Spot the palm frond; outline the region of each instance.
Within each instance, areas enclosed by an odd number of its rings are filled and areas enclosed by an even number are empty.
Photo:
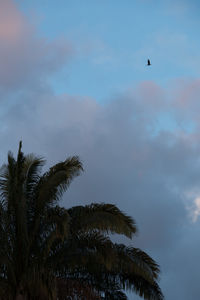
[[[137,248],[131,247],[129,247],[128,250],[132,259],[137,260],[138,260],[138,263],[142,262],[148,266],[152,273],[152,275],[154,279],[158,279],[158,276],[160,272],[160,268],[159,266],[148,254],[141,250]]]
[[[70,217],[66,209],[57,206],[48,210],[48,213],[47,218],[45,223],[45,227],[43,227],[43,235],[45,231],[49,233],[47,234],[46,234],[44,242],[41,246],[42,250],[43,249],[41,253],[41,257],[47,258],[52,248],[52,246],[57,240],[57,242],[64,241],[64,239],[67,239],[69,232],[69,227]]]
[[[3,164],[0,170],[0,183],[1,197],[1,201],[4,205],[4,206],[8,208],[8,210],[13,209],[14,204],[15,186],[15,178],[16,166],[16,162],[13,156],[12,152],[9,151],[8,154],[8,164]]]
[[[73,156],[68,158],[63,162],[58,163],[49,169],[49,171],[44,174],[40,179],[36,188],[37,195],[36,202],[39,210],[45,206],[52,205],[57,203],[60,199],[60,198],[67,189],[74,177],[79,176],[83,169],[82,164],[77,156]]]
[[[82,280],[78,279],[57,278],[56,283],[57,281],[58,299],[61,300],[81,299],[94,300],[101,300],[100,296],[93,286]]]
[[[71,222],[71,226],[74,233],[83,230],[87,232],[88,231],[96,229],[102,232],[107,233],[112,233],[123,234],[130,238],[137,232],[137,228],[134,220],[118,209],[115,205],[111,204],[107,204],[101,203],[102,204],[92,203],[91,205],[83,206],[78,206],[70,208],[68,211],[72,219]]]
[[[26,198],[28,199],[32,199],[34,195],[33,194],[35,186],[38,182],[40,178],[40,172],[43,165],[45,164],[45,160],[41,157],[37,157],[33,154],[29,154],[25,156],[24,168],[25,180],[24,185]]]
[[[111,289],[113,290],[108,290],[105,292],[105,296],[103,297],[102,298],[102,299],[111,300],[128,300],[128,298],[125,293],[120,290],[116,289]]]
[[[144,252],[136,248],[113,244],[108,237],[103,236],[97,232],[92,233],[94,234],[80,234],[75,240],[73,239],[65,244],[64,248],[54,256],[52,258],[56,263],[56,256],[57,256],[63,259],[57,261],[57,265],[55,265],[55,270],[64,277],[67,273],[72,278],[76,278],[76,276],[91,283],[98,291],[107,293],[106,299],[113,299],[108,297],[110,297],[122,289],[133,291],[145,299],[152,300],[163,300],[163,295],[156,281],[159,270],[158,264]]]
[[[57,266],[59,272],[66,269],[71,270],[82,270],[86,269],[91,272],[99,272],[103,268],[110,270],[115,262],[115,252],[113,249],[113,244],[108,237],[106,237],[97,232],[86,234],[82,234],[77,237],[70,240],[66,243],[61,252],[58,252],[56,256],[62,258],[57,260],[60,262]]]
[[[140,276],[128,276],[124,274],[120,276],[121,281],[125,282],[124,283],[124,289],[134,292],[140,296],[147,300],[162,300],[165,298],[164,297],[161,290],[156,281],[155,281],[152,283],[151,283]]]
[[[32,240],[34,239],[37,233],[40,224],[41,216],[44,215],[46,209],[53,207],[60,199],[64,192],[68,187],[73,179],[80,174],[83,169],[82,164],[77,156],[73,156],[68,158],[63,162],[57,164],[50,168],[48,172],[44,173],[40,178],[38,182],[35,187],[35,209],[33,225]]]
[[[153,259],[144,252],[137,248],[132,247],[128,247],[122,244],[115,244],[114,247],[117,253],[118,258],[118,262],[116,265],[116,272],[125,272],[128,274],[133,274],[141,276],[151,283],[155,281],[154,280],[158,278],[158,273],[160,272],[159,267]]]

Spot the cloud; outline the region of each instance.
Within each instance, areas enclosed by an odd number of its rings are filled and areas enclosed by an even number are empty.
[[[44,80],[64,64],[72,54],[72,47],[69,42],[61,38],[53,41],[49,41],[45,38],[38,36],[34,27],[30,22],[18,9],[17,5],[12,0],[1,0],[0,3],[0,90],[6,90],[8,91],[13,88],[18,89],[23,89],[28,88],[39,82],[44,84]]]
[[[84,165],[85,173],[74,181],[63,199],[63,205],[69,206],[94,202],[108,202],[116,204],[125,212],[135,218],[139,228],[139,236],[132,242],[136,247],[140,247],[152,255],[162,267],[161,285],[166,295],[166,299],[177,299],[178,295],[182,295],[182,299],[186,300],[190,287],[188,283],[187,270],[182,267],[182,262],[187,259],[188,251],[193,255],[193,249],[186,245],[184,238],[187,234],[187,243],[194,245],[199,233],[196,229],[199,225],[199,202],[193,200],[199,197],[197,193],[194,197],[188,197],[188,193],[194,190],[198,191],[200,173],[199,138],[196,127],[192,133],[185,130],[178,124],[185,121],[186,127],[194,114],[196,99],[196,84],[191,82],[185,82],[176,89],[173,86],[167,90],[152,81],[146,81],[139,84],[135,89],[131,88],[125,93],[115,97],[106,104],[100,104],[94,99],[87,97],[79,97],[65,94],[61,95],[54,95],[50,89],[24,91],[21,100],[12,105],[1,117],[2,124],[0,137],[1,147],[1,163],[5,162],[8,149],[16,153],[19,140],[23,139],[23,152],[28,153],[32,152],[42,155],[47,158],[48,166],[61,160],[70,155],[79,155]],[[172,129],[169,125],[163,128],[161,124],[155,135],[151,134],[163,112],[171,113],[176,127]],[[191,216],[188,207],[192,207],[195,218],[195,223],[191,223]],[[193,274],[198,274],[199,264],[193,264]],[[179,276],[183,283],[179,286],[172,281]],[[186,89],[188,93],[184,101],[187,105],[187,115],[181,97],[186,95]],[[190,99],[190,105],[186,98]],[[173,286],[173,296],[171,291]]]
[[[185,200],[186,208],[190,217],[192,222],[195,223],[198,221],[200,214],[200,199],[199,194],[200,196],[200,191],[198,187],[196,185],[195,189],[194,187],[186,191],[184,196]]]
[[[200,214],[200,197],[198,197],[194,199],[194,206],[195,206],[192,212],[192,218],[193,222],[196,222]]]
[[[2,42],[9,43],[11,45],[14,43],[25,33],[26,29],[24,26],[25,22],[25,18],[21,15],[16,6],[12,1],[8,0],[1,0],[0,5],[1,8],[0,13],[0,38]]]

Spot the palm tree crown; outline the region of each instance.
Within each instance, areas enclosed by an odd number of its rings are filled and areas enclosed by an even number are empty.
[[[119,210],[114,204],[95,203],[85,206],[78,206],[67,209],[57,204],[73,179],[83,171],[82,164],[77,156],[69,157],[64,161],[53,166],[41,176],[41,169],[45,162],[43,158],[31,154],[24,156],[21,150],[23,142],[20,142],[16,161],[11,152],[8,153],[8,163],[2,166],[0,172],[0,299],[46,300],[89,299],[127,299],[124,290],[130,290],[135,292],[145,299],[152,300],[162,300],[163,296],[157,282],[159,271],[159,267],[153,259],[144,252],[139,249],[112,242],[109,236],[110,233],[123,234],[129,238],[133,237],[137,230],[134,220]]]

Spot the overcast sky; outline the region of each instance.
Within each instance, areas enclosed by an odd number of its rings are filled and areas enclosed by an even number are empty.
[[[0,164],[5,163],[8,150],[12,150],[16,155],[19,139],[23,141],[24,154],[32,152],[47,158],[47,167],[71,155],[78,155],[83,163],[85,172],[73,182],[63,199],[62,205],[69,206],[94,202],[106,202],[113,203],[136,220],[139,230],[139,236],[129,243],[148,252],[161,266],[161,276],[160,285],[167,300],[199,300],[200,294],[199,274],[200,266],[200,107],[200,44],[199,37],[200,20],[199,16],[200,2],[193,0],[125,0],[28,0],[0,0],[0,146]],[[146,67],[147,58],[151,58],[152,66]],[[138,299],[135,295],[131,295],[129,300]]]

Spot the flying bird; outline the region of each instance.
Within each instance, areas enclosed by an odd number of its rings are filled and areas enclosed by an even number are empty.
[[[149,58],[147,61],[147,66],[150,66],[151,64]]]

